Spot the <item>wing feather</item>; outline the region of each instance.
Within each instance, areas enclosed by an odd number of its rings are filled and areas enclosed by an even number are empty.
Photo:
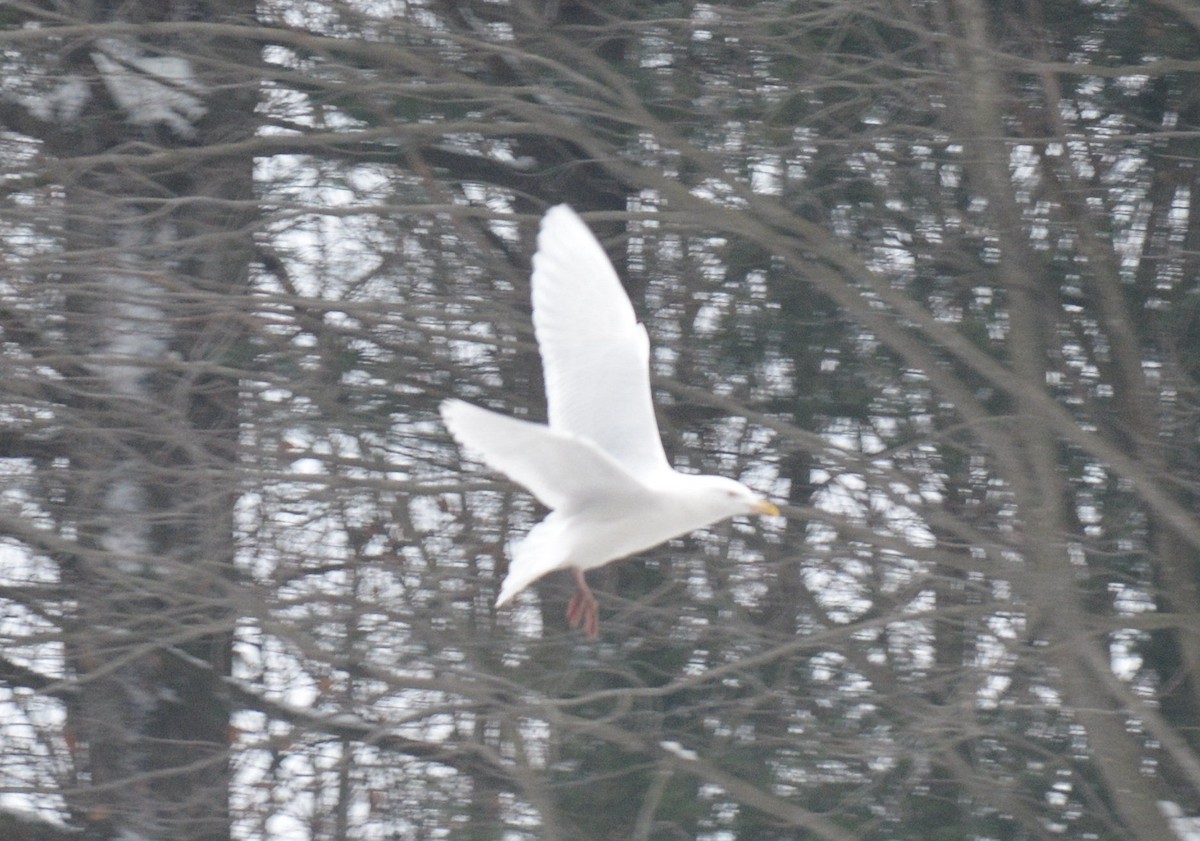
[[[440,404],[444,423],[457,441],[478,453],[485,463],[526,488],[545,505],[552,509],[581,507],[608,497],[624,497],[645,491],[644,485],[621,465],[591,442],[540,424],[505,416],[460,400],[449,399]]]
[[[649,340],[607,256],[585,223],[565,204],[549,209],[543,220],[533,261],[532,290],[533,320],[544,368],[550,428],[589,440],[639,477],[670,469],[663,450],[652,401],[649,374]]]
[[[512,561],[497,598],[496,607],[502,606],[535,581],[550,572],[564,567],[569,546],[563,535],[563,522],[559,514],[552,512],[549,516],[536,525],[525,537],[512,548]]]

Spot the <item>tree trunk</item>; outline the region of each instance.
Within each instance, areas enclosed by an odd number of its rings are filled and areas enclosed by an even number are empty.
[[[46,281],[58,287],[65,305],[65,357],[60,392],[68,476],[61,526],[80,546],[62,565],[71,607],[66,649],[69,673],[77,689],[68,704],[68,741],[74,753],[78,783],[67,794],[73,816],[99,838],[224,839],[230,835],[228,743],[231,722],[220,679],[229,672],[234,611],[231,601],[238,386],[229,361],[242,340],[238,298],[244,292],[251,255],[252,161],[248,156],[192,156],[192,150],[253,135],[255,46],[222,39],[120,36],[91,39],[69,56],[60,91],[82,84],[78,114],[64,108],[41,134],[45,149],[63,162],[61,268]],[[209,4],[127,3],[114,12],[92,4],[77,4],[78,21],[97,24],[249,19],[253,4],[231,0]]]

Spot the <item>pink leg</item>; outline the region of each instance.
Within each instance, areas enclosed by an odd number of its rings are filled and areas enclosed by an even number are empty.
[[[588,637],[594,639],[598,636],[598,604],[590,588],[587,584],[582,570],[575,567],[573,571],[577,583],[578,589],[569,602],[567,613],[569,625],[572,629],[582,627]]]

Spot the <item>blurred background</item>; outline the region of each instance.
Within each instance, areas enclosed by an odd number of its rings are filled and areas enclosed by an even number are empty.
[[[746,2],[63,0],[0,5],[0,836],[13,840],[470,839],[942,841],[1200,838],[1200,516],[1200,289],[1196,189],[1200,156],[1200,9],[1186,0],[861,0]],[[550,575],[501,611],[493,608],[509,545],[544,514],[529,495],[460,454],[435,413],[448,395],[544,421],[542,377],[529,317],[529,268],[539,216],[560,201],[577,209],[601,239],[651,336],[655,394],[666,450],[677,469],[735,476],[780,503],[787,519],[731,520],[591,574],[603,615],[597,642],[565,627],[570,575]]]

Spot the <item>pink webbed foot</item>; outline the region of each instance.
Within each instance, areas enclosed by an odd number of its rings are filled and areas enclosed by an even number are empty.
[[[583,571],[577,568],[573,570],[578,588],[568,604],[567,615],[569,626],[573,629],[581,627],[588,637],[594,639],[598,637],[599,620],[598,615],[598,603],[586,582]]]

